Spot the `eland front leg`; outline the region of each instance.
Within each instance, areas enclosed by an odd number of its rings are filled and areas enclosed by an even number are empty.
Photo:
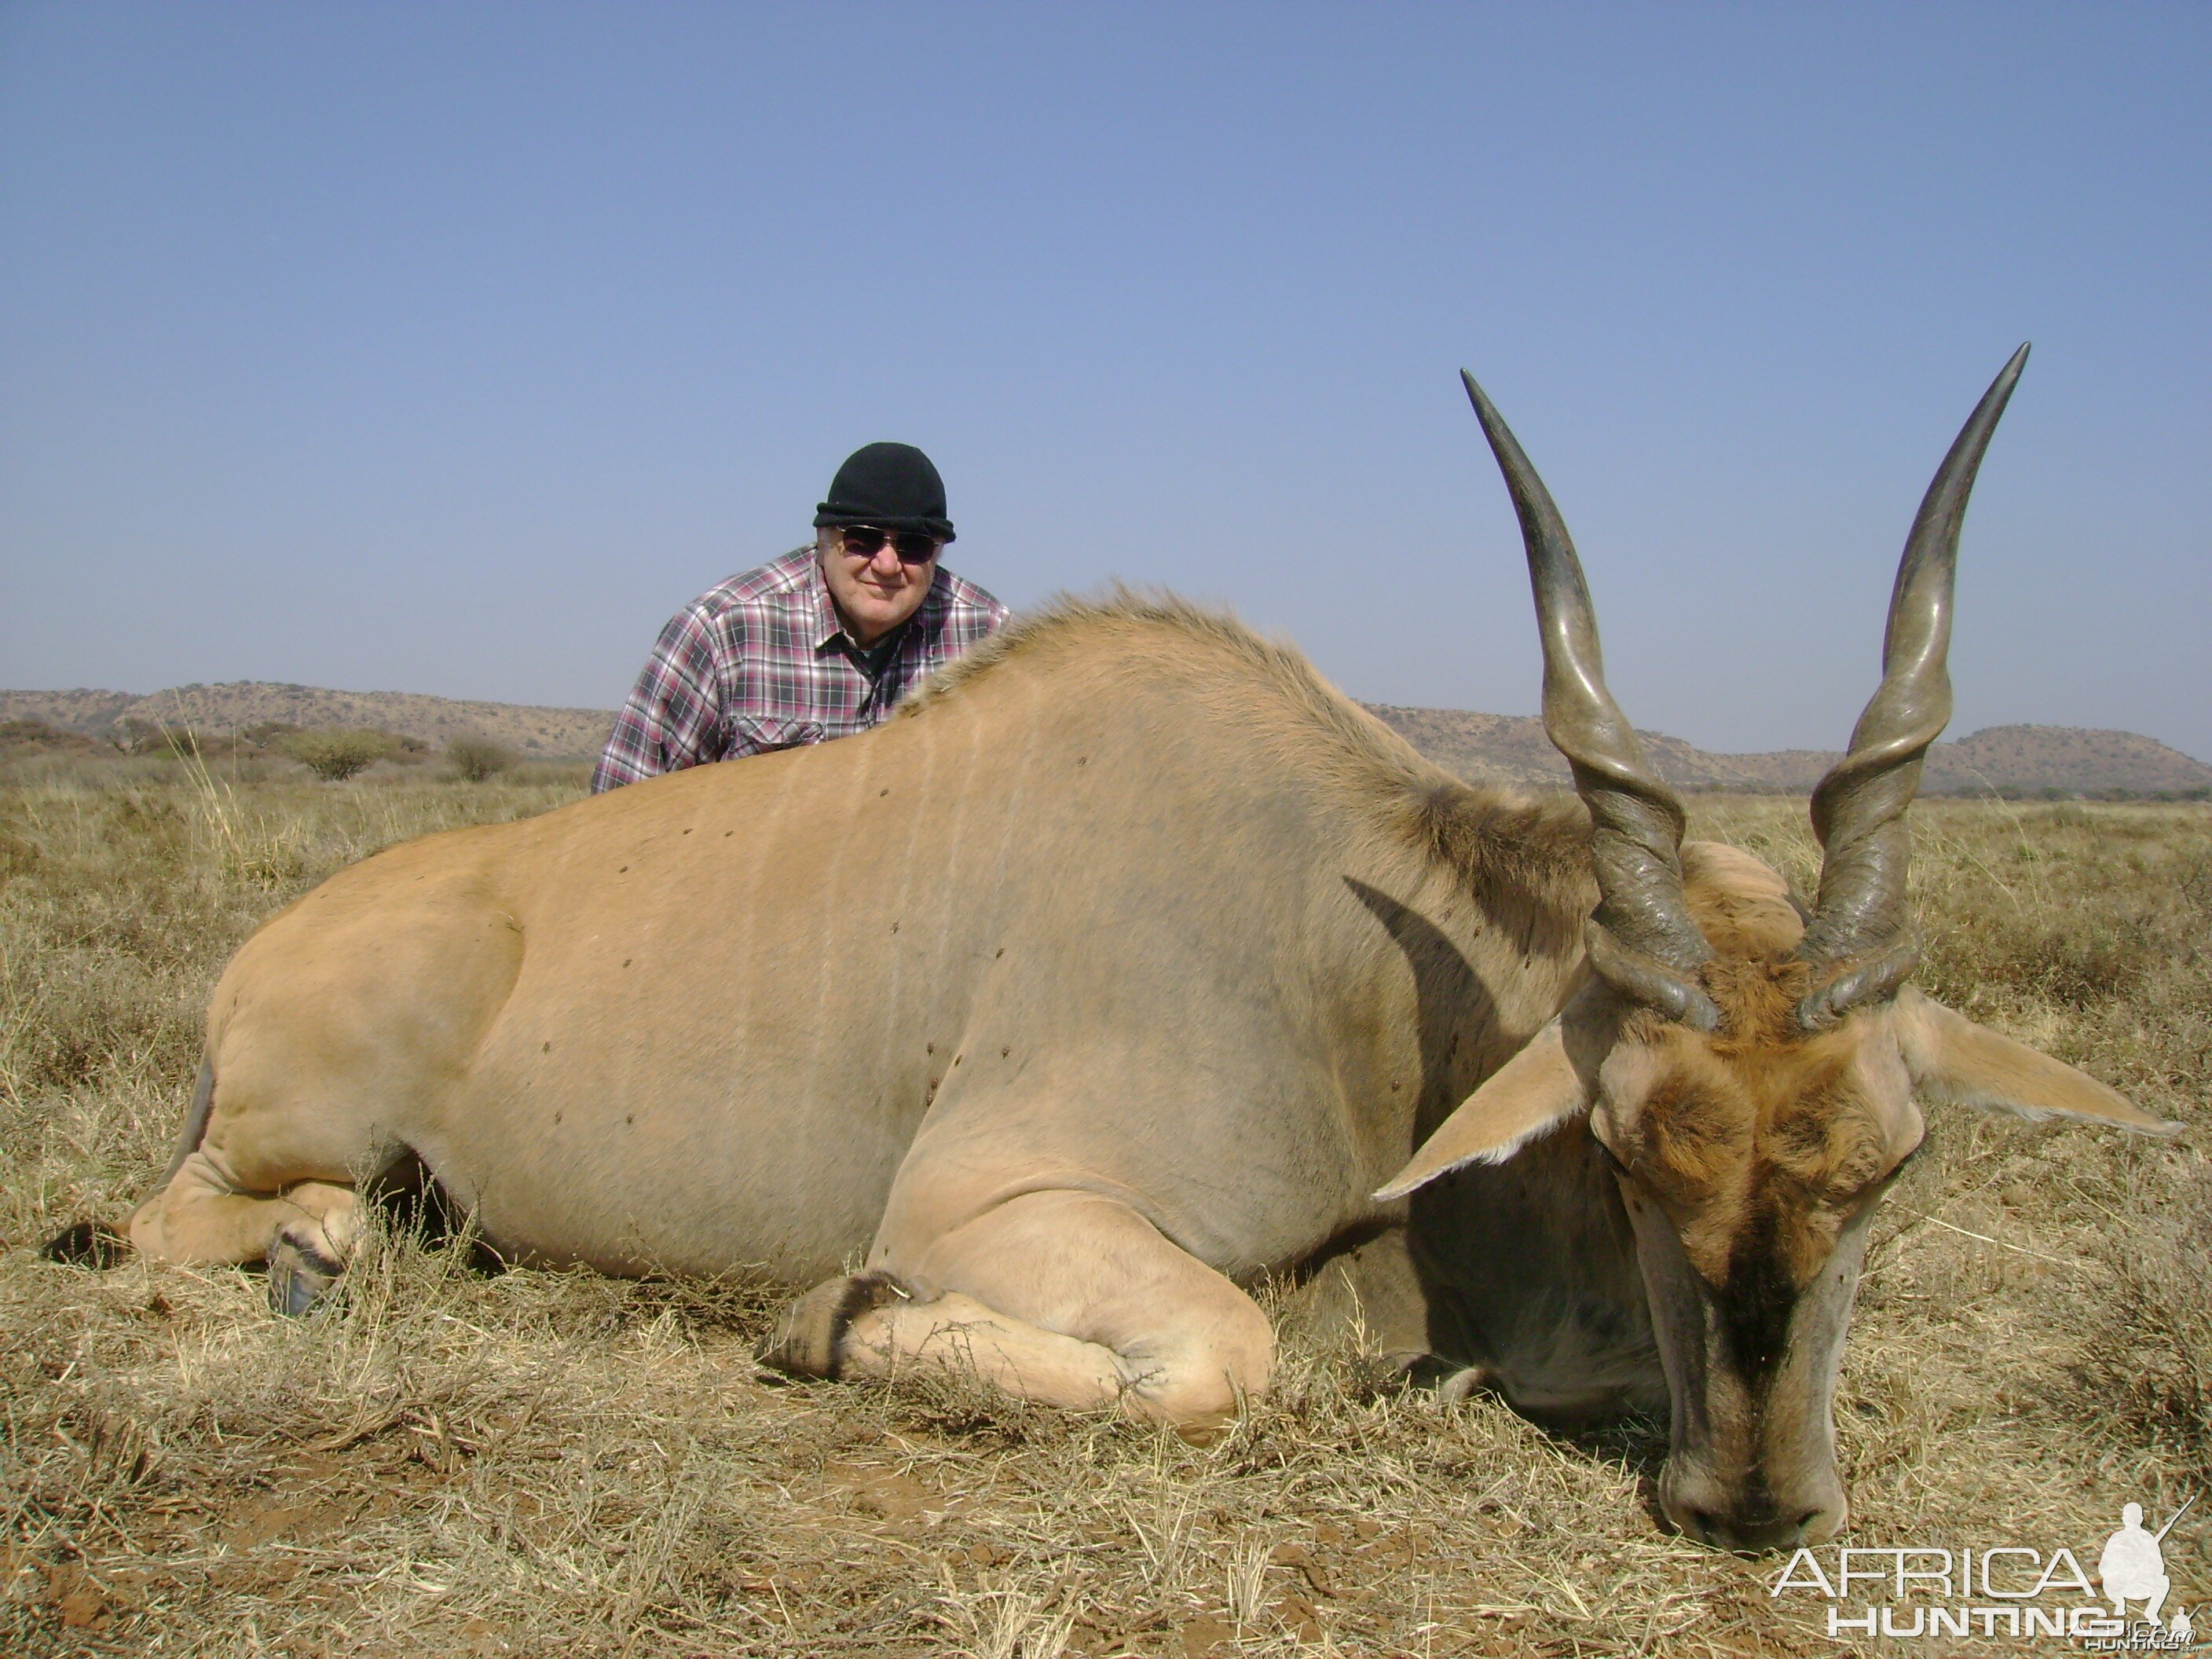
[[[240,1190],[203,1152],[195,1151],[184,1160],[167,1186],[133,1215],[127,1229],[133,1247],[153,1259],[184,1262],[245,1263],[267,1261],[271,1307],[287,1315],[303,1315],[336,1284],[360,1239],[362,1223],[356,1194],[350,1185],[313,1180],[294,1182],[270,1194]]]
[[[1128,1206],[1094,1192],[1060,1189],[1018,1193],[936,1236],[920,1237],[889,1220],[866,1273],[830,1281],[793,1304],[761,1356],[766,1362],[805,1376],[891,1377],[918,1366],[975,1377],[1022,1398],[1079,1410],[1119,1407],[1187,1432],[1212,1430],[1234,1417],[1244,1401],[1263,1395],[1271,1373],[1274,1333],[1258,1305],[1231,1280],[1175,1244]]]

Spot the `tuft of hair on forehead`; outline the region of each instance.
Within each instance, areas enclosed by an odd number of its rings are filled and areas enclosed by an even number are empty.
[[[1814,971],[1811,964],[1786,954],[1723,954],[1705,967],[1702,980],[1722,1015],[1716,1046],[1723,1053],[1740,1060],[1751,1050],[1800,1049],[1810,1040],[1796,1019],[1797,1003],[1811,988]]]
[[[1715,952],[1723,958],[1784,956],[1794,948],[1802,937],[1806,918],[1784,878],[1767,864],[1746,850],[1715,842],[1686,841],[1680,848],[1687,906]]]
[[[1734,1279],[1756,1255],[1763,1283],[1802,1285],[1818,1268],[1834,1243],[1844,1203],[1879,1175],[1887,1161],[1880,1118],[1853,1081],[1859,1033],[1850,1027],[1807,1034],[1794,1013],[1814,969],[1790,956],[1722,957],[1704,969],[1704,981],[1723,1014],[1720,1030],[1710,1036],[1671,1029],[1652,1043],[1653,1085],[1634,1118],[1632,1133],[1642,1155],[1638,1162],[1665,1197],[1692,1262],[1715,1285]]]
[[[1686,899],[1715,954],[1698,977],[1722,1014],[1717,1031],[1701,1035],[1640,1012],[1623,1029],[1624,1040],[1638,1045],[1644,1092],[1622,1127],[1636,1151],[1635,1164],[1653,1186],[1678,1229],[1686,1255],[1711,1285],[1725,1291],[1743,1358],[1763,1364],[1774,1356],[1774,1321],[1833,1250],[1846,1206],[1890,1162],[1880,1117],[1855,1080],[1862,1029],[1856,1021],[1808,1034],[1796,1015],[1817,970],[1791,953],[1804,933],[1804,915],[1783,877],[1747,851],[1694,841],[1682,846]]]

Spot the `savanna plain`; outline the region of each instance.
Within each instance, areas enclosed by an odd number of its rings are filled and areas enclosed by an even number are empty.
[[[1133,1654],[1832,1654],[1818,1600],[1770,1595],[1781,1564],[1718,1555],[1668,1535],[1655,1517],[1663,1425],[1555,1438],[1483,1396],[1456,1402],[1395,1385],[1349,1328],[1307,1322],[1296,1292],[1272,1292],[1284,1345],[1273,1394],[1204,1448],[1122,1421],[1033,1409],[957,1385],[878,1388],[784,1382],[750,1357],[782,1292],[754,1280],[636,1283],[497,1265],[417,1209],[385,1212],[338,1304],[301,1322],[272,1317],[256,1273],[124,1263],[103,1273],[42,1260],[41,1242],[79,1217],[118,1221],[162,1170],[192,1086],[204,1002],[225,959],[260,920],[343,865],[416,834],[548,811],[582,793],[580,772],[505,773],[477,781],[383,767],[337,784],[158,756],[19,768],[0,789],[0,1653],[33,1656],[967,1654],[996,1659]],[[1836,1405],[1855,1544],[2065,1544],[2088,1565],[2130,1499],[2157,1521],[2212,1482],[2212,1166],[2203,1150],[2212,1044],[2212,810],[2198,805],[1924,802],[1914,810],[1926,990],[2090,1072],[2191,1130],[2170,1142],[1929,1108],[1932,1135],[1879,1218]],[[1693,802],[1694,833],[1750,846],[1808,887],[1817,867],[1802,801],[1714,796]],[[2172,1607],[2212,1599],[2212,1492],[2166,1540]],[[2023,1651],[2002,1635],[1943,1644],[1943,1651]]]

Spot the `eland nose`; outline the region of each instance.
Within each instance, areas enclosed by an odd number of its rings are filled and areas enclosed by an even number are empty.
[[[1672,1479],[1662,1478],[1662,1507],[1668,1521],[1686,1535],[1714,1548],[1742,1553],[1762,1553],[1820,1543],[1842,1530],[1849,1509],[1838,1482],[1806,1482],[1811,1490],[1730,1489],[1722,1483],[1686,1470]]]
[[[1832,1524],[1824,1529],[1817,1524],[1826,1518],[1823,1511],[1814,1510],[1796,1516],[1730,1516],[1692,1510],[1682,1519],[1683,1529],[1711,1547],[1740,1553],[1766,1553],[1796,1547],[1810,1539],[1826,1536],[1834,1530]]]

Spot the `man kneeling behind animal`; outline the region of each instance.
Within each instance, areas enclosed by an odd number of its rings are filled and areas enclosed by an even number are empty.
[[[941,549],[955,537],[939,471],[918,447],[880,441],[859,449],[841,466],[816,514],[817,542],[720,584],[678,612],[665,627],[612,732],[591,781],[593,793],[692,766],[848,736],[883,722],[907,691],[1004,623],[1008,610],[988,592],[939,567]]]

